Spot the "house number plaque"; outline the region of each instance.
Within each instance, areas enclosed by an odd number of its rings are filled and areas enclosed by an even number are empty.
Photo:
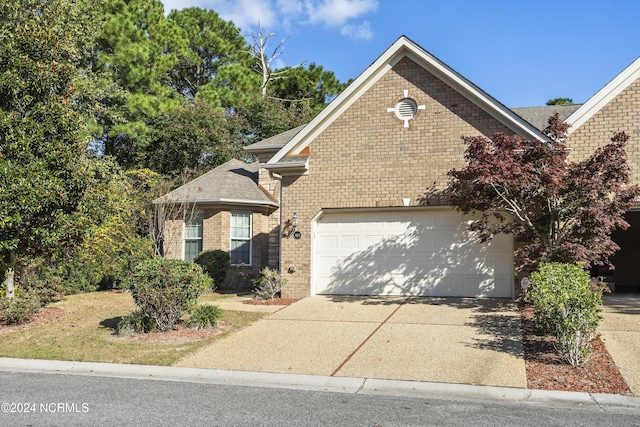
[[[294,239],[300,239],[301,237],[301,232],[299,231],[295,231],[293,234]]]

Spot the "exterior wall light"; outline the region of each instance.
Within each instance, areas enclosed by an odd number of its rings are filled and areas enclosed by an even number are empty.
[[[299,223],[299,219],[296,212],[293,213],[292,223],[294,231],[298,231],[297,230]]]

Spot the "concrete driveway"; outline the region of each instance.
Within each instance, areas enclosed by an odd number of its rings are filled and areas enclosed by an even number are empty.
[[[640,294],[605,294],[603,300],[603,319],[600,326],[601,335],[606,347],[634,395],[640,396]]]
[[[178,366],[266,372],[307,374],[314,375],[442,382],[526,388],[526,378],[519,313],[514,301],[491,299],[474,299],[316,296],[307,298],[276,312],[247,328],[218,341],[181,362]]]

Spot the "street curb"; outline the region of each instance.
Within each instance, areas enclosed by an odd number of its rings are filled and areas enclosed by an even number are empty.
[[[74,362],[47,360],[34,360],[7,358],[0,358],[0,371],[34,373],[67,374],[140,379],[152,379],[157,380],[195,382],[230,385],[266,387],[351,393],[357,393],[361,388],[365,380],[360,378],[334,377],[294,374],[287,374],[195,368],[143,365],[103,363],[91,362]]]
[[[400,396],[418,398],[472,399],[514,401],[553,404],[573,404],[586,407],[640,409],[640,397],[606,394],[537,390],[491,386],[362,378],[317,376],[313,375],[289,374],[159,366],[88,362],[73,362],[50,360],[39,360],[8,358],[0,358],[0,371],[11,372],[84,375],[92,376],[191,382],[240,386],[248,386],[375,395]]]

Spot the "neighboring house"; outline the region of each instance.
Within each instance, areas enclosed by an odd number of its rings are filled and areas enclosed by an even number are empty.
[[[165,196],[172,200],[193,200],[202,212],[202,223],[174,222],[171,229],[178,238],[166,251],[168,256],[189,257],[195,250],[214,248],[235,251],[236,215],[248,214],[252,218],[250,262],[255,269],[268,265],[281,270],[288,280],[282,296],[303,297],[315,294],[412,295],[474,297],[514,297],[516,290],[512,236],[500,235],[488,243],[480,243],[467,228],[469,219],[448,206],[445,199],[430,196],[447,187],[447,171],[465,166],[463,136],[480,135],[490,136],[498,131],[533,139],[548,140],[539,132],[555,110],[571,123],[576,123],[568,139],[572,157],[581,158],[607,142],[614,131],[624,130],[640,142],[638,108],[640,101],[636,71],[584,105],[536,107],[510,110],[406,37],[401,37],[310,123],[245,148],[259,159],[257,164],[227,163]],[[629,147],[635,183],[640,181],[640,143]],[[197,235],[202,243],[190,251],[192,235]],[[637,60],[630,68],[637,70],[640,66]]]

